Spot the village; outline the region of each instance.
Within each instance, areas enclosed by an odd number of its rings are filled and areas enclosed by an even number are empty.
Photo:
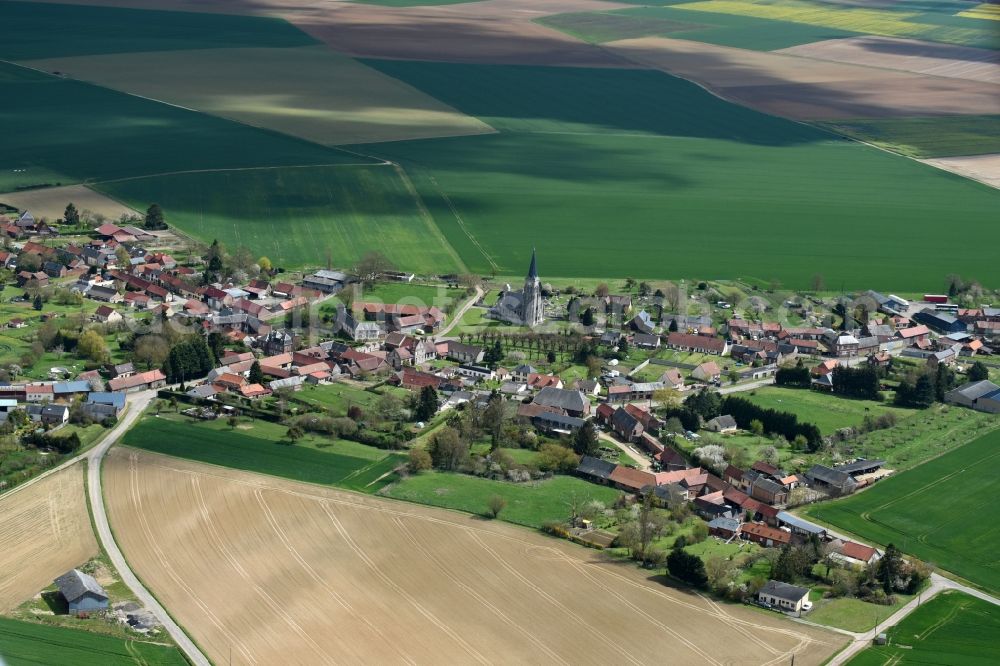
[[[474,276],[418,276],[396,270],[375,253],[350,269],[292,273],[215,244],[183,255],[154,205],[144,219],[85,226],[72,206],[61,225],[35,220],[28,211],[0,218],[5,248],[0,257],[9,278],[1,325],[28,350],[1,363],[0,423],[22,450],[68,455],[89,445],[118,422],[132,393],[159,390],[156,413],[171,408],[196,420],[258,418],[284,425],[291,443],[307,432],[331,433],[329,416],[356,422],[335,425],[336,437],[409,454],[398,475],[418,475],[429,469],[484,476],[516,485],[561,474],[622,492],[613,504],[583,501],[545,531],[597,548],[616,550],[648,566],[666,566],[673,577],[724,596],[799,615],[814,607],[810,587],[878,603],[918,590],[928,572],[893,551],[894,589],[879,587],[883,551],[845,537],[792,513],[793,508],[854,493],[892,474],[902,459],[888,460],[858,444],[868,433],[894,427],[898,416],[942,404],[985,414],[1000,413],[994,345],[1000,344],[1000,307],[967,304],[963,292],[906,299],[873,291],[838,297],[783,293],[756,288],[742,301],[719,285],[693,283],[689,291],[629,279],[620,294],[599,283],[590,290],[544,284],[534,251],[521,288]],[[828,405],[863,404],[850,426],[833,427],[772,405],[796,396]],[[2,484],[15,485],[54,462],[19,464],[8,443]],[[505,452],[531,450],[527,466]]]

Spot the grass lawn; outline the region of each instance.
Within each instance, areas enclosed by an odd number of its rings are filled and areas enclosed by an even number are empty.
[[[51,666],[129,666],[142,663],[147,666],[185,666],[188,662],[176,648],[133,640],[125,640],[86,631],[0,618],[0,662],[8,666],[26,666],[40,664]]]
[[[991,248],[1000,244],[1000,228],[992,224],[1000,194],[991,188],[821,131],[724,102],[691,83],[657,71],[487,65],[374,60],[365,62],[498,129],[499,134],[367,145],[362,149],[399,161],[407,169],[439,227],[473,272],[520,275],[528,262],[532,245],[536,245],[541,276],[662,278],[704,274],[704,255],[694,249],[709,247],[717,278],[776,278],[790,286],[805,286],[821,262],[827,279],[848,288],[937,288],[957,264],[976,265],[983,283],[1000,282],[1000,264],[991,260]],[[974,247],[942,247],[931,232],[946,217],[974,230],[983,240]],[[786,234],[775,219],[814,219],[804,234]],[[746,252],[744,229],[753,227],[760,251]],[[910,256],[921,255],[921,271],[911,271]],[[834,237],[822,231],[835,225],[845,232]],[[888,243],[899,250],[888,256],[880,249]],[[919,232],[899,236],[902,224]],[[614,227],[615,234],[590,232]]]
[[[794,413],[801,422],[810,422],[818,426],[824,435],[829,435],[842,428],[860,426],[866,414],[876,417],[889,412],[894,413],[900,421],[916,414],[915,410],[898,408],[886,403],[866,400],[858,400],[810,390],[779,387],[766,387],[742,395],[757,405],[767,408]]]
[[[871,630],[877,621],[880,622],[885,620],[907,603],[912,600],[913,596],[907,595],[896,595],[896,603],[886,606],[864,602],[859,599],[851,598],[822,599],[814,601],[814,609],[805,616],[810,622],[855,632],[863,632]]]
[[[610,506],[620,494],[616,489],[589,483],[575,477],[561,476],[538,482],[516,484],[457,474],[438,472],[426,472],[415,476],[411,476],[388,488],[386,495],[395,498],[482,515],[486,513],[488,500],[493,495],[503,496],[509,502],[500,515],[500,520],[540,529],[547,521],[567,521],[571,512],[567,502],[573,495],[586,500],[596,499]]]
[[[985,500],[1000,492],[1000,478],[995,473],[996,462],[1000,457],[1000,431],[994,431],[922,465],[879,482],[870,489],[844,499],[808,506],[802,513],[853,533],[882,545],[893,543],[906,552],[960,576],[992,593],[1000,591],[1000,571],[996,566],[996,552],[1000,545],[1000,507]]]
[[[369,408],[378,402],[380,394],[365,390],[343,383],[335,383],[326,385],[308,386],[292,394],[292,400],[324,407],[337,415],[345,415],[350,406],[355,405],[359,406],[363,409]]]
[[[1000,152],[1000,115],[970,116],[970,115],[956,116],[845,120],[832,121],[819,124],[834,131],[859,140],[867,141],[916,158],[927,158],[984,154]]]
[[[0,122],[6,130],[0,134],[0,153],[6,156],[4,168],[0,173],[0,191],[12,191],[20,187],[98,181],[178,171],[285,165],[351,163],[366,162],[363,158],[289,137],[87,84],[46,74],[0,62],[0,84],[5,94],[5,103],[0,113]],[[164,205],[169,221],[171,208]],[[74,104],[62,103],[71,98]],[[146,210],[147,201],[139,209]]]
[[[278,443],[284,437],[285,427],[260,420],[232,431],[223,420],[192,423],[177,415],[162,415],[158,417],[147,415],[125,436],[124,443],[130,446],[207,463],[278,476],[295,480],[373,492],[389,481],[388,477],[376,485],[374,481],[391,470],[402,460],[402,456],[352,442],[333,441],[332,446],[316,448],[317,442],[328,443],[329,439],[312,436],[303,439],[303,443],[289,446]]]
[[[443,311],[448,312],[456,302],[465,299],[464,290],[449,288],[442,284],[438,286],[397,282],[379,282],[364,290],[358,300],[425,306],[435,306]]]
[[[329,259],[335,266],[350,266],[368,251],[377,248],[396,265],[418,272],[452,272],[460,269],[457,257],[412,194],[401,171],[391,166],[333,166],[188,173],[107,182],[94,185],[99,190],[142,210],[151,200],[162,204],[168,221],[204,242],[217,239],[228,247],[245,245],[282,267],[323,264]]]
[[[887,629],[888,644],[884,646],[871,646],[847,662],[852,666],[880,666],[886,664],[934,664],[940,666],[983,666],[995,664],[1000,656],[1000,609],[995,605],[956,591],[946,591],[923,604],[894,627]]]

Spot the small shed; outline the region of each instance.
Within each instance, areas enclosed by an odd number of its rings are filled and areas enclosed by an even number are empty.
[[[73,569],[54,580],[60,592],[67,602],[69,614],[74,615],[84,614],[108,609],[108,595],[95,578],[77,569]]]

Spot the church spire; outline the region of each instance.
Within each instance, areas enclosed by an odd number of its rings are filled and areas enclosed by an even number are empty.
[[[527,277],[529,279],[537,279],[536,258],[535,248],[533,247],[530,265]]]

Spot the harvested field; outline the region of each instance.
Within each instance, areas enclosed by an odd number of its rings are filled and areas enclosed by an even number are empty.
[[[323,46],[296,48],[238,48],[118,54],[39,60],[28,63],[34,68],[54,72],[119,90],[288,134],[324,145],[374,142],[487,133],[493,130],[482,122],[462,114],[415,89]]]
[[[346,54],[366,57],[454,62],[528,64],[541,64],[559,66],[628,67],[628,62],[595,46],[581,42],[563,33],[532,22],[536,18],[559,12],[615,9],[623,5],[597,0],[572,0],[535,3],[528,0],[488,0],[466,4],[400,8],[348,3],[334,3],[315,13],[293,12],[282,14],[294,24],[313,37]]]
[[[926,163],[937,167],[981,182],[1000,189],[1000,154],[990,154],[982,155],[928,159],[922,161]]]
[[[84,487],[84,464],[78,463],[24,487],[12,490],[0,497],[0,578],[0,612],[15,607],[51,584],[53,579],[66,571],[87,561],[99,552],[90,522]]]
[[[867,36],[844,39],[829,40],[787,48],[777,52],[822,60],[862,65],[873,65],[878,67],[951,78],[967,79],[996,84],[1000,84],[1000,53],[995,51],[914,40]]]
[[[648,663],[670,654],[677,663],[786,663],[794,651],[797,664],[819,664],[844,644],[846,638],[740,607],[725,607],[661,586],[633,566],[605,562],[598,553],[524,530],[445,511],[399,503],[189,462],[125,448],[112,450],[104,470],[110,517],[123,551],[138,574],[215,662],[239,664],[364,662],[457,663],[481,662]]]
[[[699,82],[725,98],[765,112],[797,120],[816,120],[944,115],[993,114],[1000,112],[1000,85],[960,79],[955,79],[803,58],[782,53],[764,53],[665,38],[644,38],[607,43],[603,46],[633,61]]]
[[[102,214],[111,219],[117,219],[123,214],[137,214],[138,211],[82,185],[45,188],[0,194],[0,202],[24,210],[28,210],[37,218],[45,217],[51,220],[61,218],[68,203],[74,203],[79,211],[86,210]]]

